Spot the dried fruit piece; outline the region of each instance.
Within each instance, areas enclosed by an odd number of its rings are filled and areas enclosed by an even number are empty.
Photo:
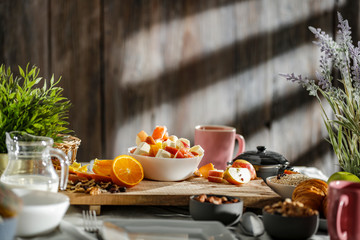
[[[82,177],[80,178],[85,178],[89,180],[93,179],[92,178],[92,175],[95,175],[93,173],[81,172],[75,172],[77,176]]]
[[[105,183],[108,182],[112,182],[112,180],[110,176],[106,176],[97,174],[93,174],[92,177],[93,180],[94,178],[95,182],[101,183],[101,182]]]

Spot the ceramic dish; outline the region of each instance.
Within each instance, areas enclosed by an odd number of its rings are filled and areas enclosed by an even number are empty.
[[[292,194],[296,186],[283,184],[276,183],[272,182],[272,179],[276,178],[276,176],[274,176],[266,178],[266,182],[271,189],[278,194],[283,198],[292,198]]]
[[[226,225],[230,225],[234,224],[239,221],[242,215],[243,211],[243,202],[241,199],[234,197],[219,195],[212,195],[208,194],[207,197],[209,198],[212,196],[218,197],[220,198],[225,197],[230,200],[235,199],[239,202],[231,203],[216,204],[208,202],[201,202],[195,199],[199,196],[198,195],[190,196],[189,209],[190,214],[194,220],[211,221],[218,221]]]
[[[70,204],[69,197],[61,193],[53,192],[40,191],[24,189],[13,189],[14,192],[22,199],[23,203],[23,207],[18,216],[18,221],[17,226],[16,235],[22,237],[27,237],[50,232],[54,230],[59,224],[67,210]]]
[[[144,171],[144,177],[151,180],[164,181],[179,181],[184,180],[192,176],[194,172],[197,168],[203,156],[203,155],[192,158],[167,158],[151,157],[131,154],[129,150],[129,155],[133,157],[140,162],[143,167]]]
[[[328,231],[327,220],[328,219],[320,218],[319,221],[319,230],[326,232]]]
[[[271,214],[263,210],[263,221],[266,232],[271,236],[276,239],[293,240],[307,239],[316,233],[319,225],[319,218],[318,214],[310,216],[300,217],[292,217],[284,216],[276,214]]]

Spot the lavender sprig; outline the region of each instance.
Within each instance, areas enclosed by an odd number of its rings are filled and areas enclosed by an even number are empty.
[[[309,91],[309,95],[316,96],[317,96],[317,94],[318,86],[316,85],[314,80],[311,80],[306,77],[304,78],[303,79],[301,75],[295,76],[295,74],[293,73],[291,74],[279,74],[279,75],[284,77],[288,80],[294,82],[296,82],[301,85]]]
[[[351,28],[348,23],[348,21],[343,19],[342,15],[338,12],[338,17],[339,23],[338,25],[339,29],[338,34],[339,32],[339,42],[343,45],[344,49],[352,49],[353,47],[351,33]]]
[[[310,26],[309,29],[315,36],[318,40],[319,41],[313,41],[313,43],[319,47],[321,52],[323,52],[327,58],[331,59],[337,56],[336,50],[338,47],[336,42],[327,34],[319,28],[315,29],[315,28]]]
[[[352,59],[353,63],[353,64],[351,67],[352,73],[351,71],[354,86],[355,88],[360,89],[360,41],[358,44],[358,47],[350,49],[350,55]]]

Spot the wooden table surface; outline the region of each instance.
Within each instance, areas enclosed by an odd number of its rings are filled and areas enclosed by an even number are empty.
[[[153,181],[144,179],[141,183],[132,188],[128,188],[125,193],[114,193],[116,194],[107,193],[93,196],[83,193],[62,192],[70,197],[70,203],[73,205],[96,205],[100,206],[105,205],[124,205],[163,206],[187,206],[189,203],[189,196],[205,193],[203,194],[213,194],[233,196],[241,198],[244,202],[244,207],[261,208],[268,204],[281,200],[280,196],[275,193],[266,185],[262,179],[253,180],[246,184],[239,186],[226,183],[216,183],[210,182],[206,179],[202,178],[190,178],[186,180],[177,182],[169,182]]]

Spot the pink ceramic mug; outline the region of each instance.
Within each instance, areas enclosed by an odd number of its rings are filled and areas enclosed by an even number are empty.
[[[233,159],[233,155],[235,146],[235,140],[237,140],[239,144],[239,147],[237,155],[245,151],[245,141],[243,136],[236,133],[236,129],[232,127],[227,126],[213,125],[199,125],[195,127],[195,145],[200,145],[204,149],[205,153],[203,158],[198,167],[200,167],[209,163],[213,163],[216,169],[226,169],[228,163]]]
[[[328,204],[328,208],[327,213],[328,229],[331,240],[351,240],[360,239],[360,183],[351,182],[347,181],[332,181],[329,185]]]

